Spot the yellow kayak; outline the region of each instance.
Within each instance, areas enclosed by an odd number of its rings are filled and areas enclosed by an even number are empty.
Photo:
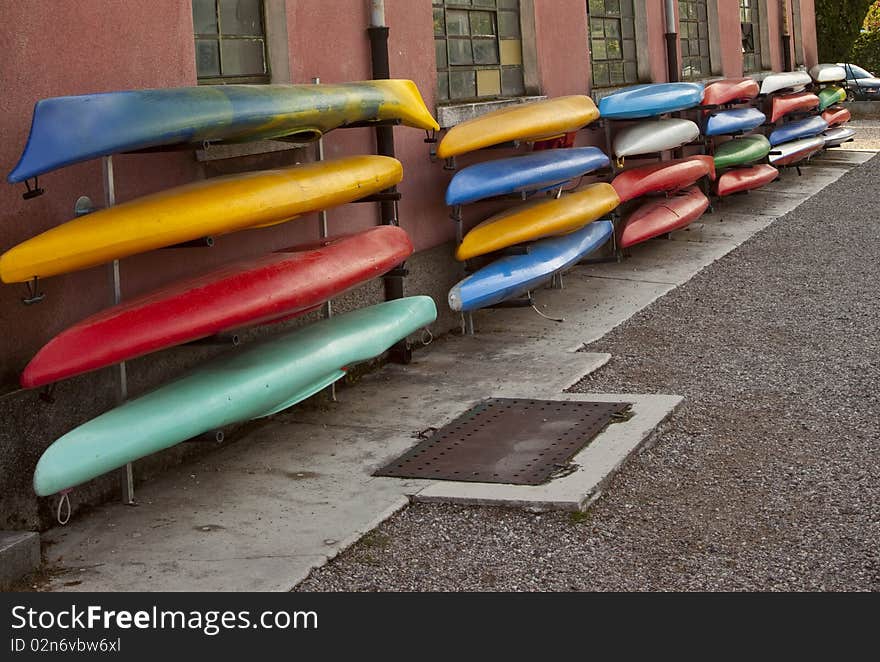
[[[402,165],[395,159],[382,156],[357,156],[281,169],[214,178],[170,189],[72,220],[19,244],[0,256],[0,279],[6,283],[23,282],[84,269],[136,254],[200,238],[285,222],[302,215],[350,202],[394,186],[403,179]]]
[[[441,158],[449,158],[494,145],[512,141],[533,142],[552,138],[577,130],[599,118],[599,111],[590,96],[572,95],[531,103],[509,106],[457,125],[448,131],[438,146],[437,155]]]
[[[456,259],[462,261],[521,243],[535,240],[550,236],[565,234],[576,230],[614,210],[621,203],[614,187],[606,183],[597,183],[558,199],[553,199],[535,204],[516,207],[491,217],[469,231],[456,251]]]

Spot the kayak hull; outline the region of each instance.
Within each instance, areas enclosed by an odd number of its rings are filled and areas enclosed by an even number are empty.
[[[716,170],[750,164],[763,159],[767,157],[771,149],[770,142],[762,134],[734,139],[721,144],[715,149],[714,162]]]
[[[822,89],[819,93],[818,96],[820,100],[819,107],[820,112],[824,111],[828,108],[838,103],[843,103],[846,99],[846,90],[841,87],[832,85]]]
[[[709,117],[706,123],[705,135],[710,136],[727,135],[750,131],[766,123],[766,115],[756,108],[739,108],[734,109],[721,111]]]
[[[782,125],[770,133],[769,139],[771,147],[803,138],[806,138],[820,134],[828,128],[827,122],[821,116],[813,116],[800,120],[787,123]]]
[[[748,101],[753,99],[760,93],[760,85],[752,79],[747,78],[727,79],[716,81],[706,84],[702,102],[703,106],[715,106]]]
[[[610,159],[597,147],[581,147],[580,148],[541,150],[527,155],[481,163],[466,168],[456,173],[448,186],[446,194],[446,204],[450,206],[462,205],[497,196],[542,190],[610,165]]]
[[[786,91],[792,91],[800,89],[812,83],[812,79],[807,72],[798,71],[794,72],[784,72],[772,74],[767,76],[762,80],[760,92],[763,95],[771,94]]]
[[[704,86],[699,83],[683,83],[660,83],[631,86],[603,97],[599,102],[600,116],[606,119],[642,119],[699,106],[703,98]]]
[[[8,177],[10,183],[19,182],[71,164],[118,153],[173,145],[274,139],[281,138],[299,141],[315,140],[332,129],[354,123],[390,120],[399,120],[405,125],[428,130],[439,129],[414,83],[407,80],[379,80],[335,85],[222,85],[126,91],[45,99],[35,105],[30,134],[20,160]]]
[[[823,135],[825,142],[825,147],[836,147],[853,140],[856,132],[854,130],[847,127],[838,127],[825,132]]]
[[[7,283],[27,281],[35,277],[43,278],[87,268],[136,254],[201,238],[284,222],[305,214],[347,203],[394,186],[402,180],[402,166],[396,159],[382,156],[357,156],[281,169],[214,178],[170,189],[137,199],[72,220],[19,244],[0,256],[0,279]]]
[[[612,221],[601,220],[592,222],[577,231],[562,236],[543,239],[528,245],[526,254],[508,256],[495,261],[456,284],[450,291],[448,297],[450,308],[456,312],[468,312],[496,304],[521,295],[548,281],[557,273],[569,268],[606,243],[614,233]]]
[[[827,123],[829,127],[837,126],[848,122],[851,118],[851,114],[848,109],[840,107],[831,107],[823,112],[821,116]]]
[[[764,164],[747,167],[730,169],[718,177],[716,188],[716,192],[719,197],[724,197],[737,193],[756,189],[764,186],[778,178],[779,172],[774,166]]]
[[[93,315],[58,334],[38,352],[23,371],[21,382],[22,388],[33,388],[167,348],[231,330],[297,316],[312,310],[324,302],[392,269],[412,253],[412,243],[404,230],[395,226],[379,226],[359,233],[330,238],[315,244],[278,251],[257,259],[239,262],[195,278],[182,281]]]
[[[693,121],[681,119],[660,119],[643,121],[618,131],[613,140],[613,149],[616,156],[623,157],[655,153],[678,148],[699,138],[700,134],[700,129]]]
[[[530,103],[509,106],[457,125],[449,130],[437,147],[437,157],[446,159],[502,143],[514,141],[534,142],[560,136],[579,129],[598,119],[599,111],[591,98],[584,95],[571,95]]]
[[[818,135],[789,142],[774,147],[773,152],[769,157],[770,164],[777,166],[784,166],[793,165],[803,160],[808,158],[825,147],[825,139],[823,135]]]
[[[813,110],[819,106],[819,97],[814,94],[805,92],[775,96],[771,99],[771,107],[770,122],[775,123],[780,119],[789,114],[796,112],[803,112]]]
[[[650,239],[685,227],[700,217],[708,208],[710,200],[696,187],[691,187],[668,198],[660,198],[646,202],[628,217],[621,235],[620,244],[621,248],[627,248]]]
[[[608,214],[620,204],[616,191],[610,184],[598,183],[559,198],[531,204],[521,205],[491,217],[469,231],[456,251],[456,260],[463,261],[522,243],[574,231]]]
[[[715,178],[714,158],[704,155],[696,156],[633,168],[622,172],[611,182],[617,193],[621,203],[649,194],[674,191],[689,187],[703,177]]]
[[[173,446],[189,438],[236,423],[266,416],[293,405],[344,374],[347,367],[379,356],[395,343],[436,319],[436,308],[431,297],[410,297],[376,305],[332,318],[228,353],[196,368],[182,377],[103,414],[59,438],[40,457],[34,475],[34,491],[41,496],[47,496],[75,486],[146,456]]]
[[[846,78],[846,73],[843,67],[833,64],[817,64],[810,69],[810,75],[813,80],[818,83],[830,83],[844,81]]]

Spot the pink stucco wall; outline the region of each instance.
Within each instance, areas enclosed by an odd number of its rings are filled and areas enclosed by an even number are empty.
[[[27,136],[33,104],[41,98],[113,90],[191,85],[196,84],[190,6],[182,0],[122,1],[112,2],[5,2],[0,5],[0,38],[5,48],[0,67],[0,169],[6,174],[16,162]],[[286,0],[290,71],[293,82],[309,82],[315,76],[327,83],[370,78],[367,0]],[[24,364],[46,340],[66,326],[108,305],[110,294],[106,268],[97,268],[45,281],[46,303],[24,309],[20,303],[23,286],[0,286],[0,383],[13,383]],[[128,298],[155,286],[235,258],[247,257],[315,236],[318,228],[313,217],[271,228],[218,238],[216,248],[162,251],[128,258],[122,264],[123,295]],[[550,96],[588,92],[590,75],[587,15],[585,0],[536,0],[536,39],[541,92]],[[0,250],[4,250],[44,230],[71,219],[74,200],[83,193],[102,201],[101,162],[93,161],[47,174],[40,180],[48,193],[32,201],[21,200],[22,187],[0,184]],[[430,163],[422,131],[395,128],[396,149],[405,169],[400,223],[409,231],[419,251],[452,239],[453,229],[443,205],[443,192],[450,176],[438,163]],[[386,0],[387,22],[391,29],[390,55],[393,76],[415,80],[431,109],[435,108],[436,98],[431,4],[425,0]],[[115,156],[119,202],[202,177],[205,173],[192,153]],[[652,80],[666,81],[663,2],[648,0],[645,6],[648,28],[646,49]],[[333,132],[326,139],[327,157],[375,151],[374,133],[366,128]],[[736,11],[721,11],[722,61],[725,76],[741,75]],[[377,223],[376,205],[351,205],[330,211],[330,231],[350,231]],[[816,50],[812,0],[801,0],[806,63],[814,63]],[[781,68],[778,2],[769,1],[770,47],[775,69]],[[580,142],[596,142],[598,132],[582,132]],[[293,158],[292,151],[274,159]],[[269,167],[255,160],[255,167]]]

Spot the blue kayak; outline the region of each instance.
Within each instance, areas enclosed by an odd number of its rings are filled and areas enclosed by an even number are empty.
[[[608,119],[639,119],[687,109],[700,105],[703,97],[704,87],[702,83],[659,83],[640,85],[626,88],[602,98],[599,103],[600,117]]]
[[[379,80],[332,85],[214,85],[178,88],[124,91],[45,99],[36,102],[29,137],[19,162],[8,176],[9,183],[19,182],[71,164],[118,153],[175,145],[278,139],[305,141],[315,140],[330,130],[351,124],[397,119],[405,125],[426,129],[439,129],[414,83],[407,80]]]
[[[613,222],[606,220],[595,221],[572,233],[537,241],[529,245],[525,254],[508,256],[495,261],[456,284],[449,292],[448,299],[450,308],[457,312],[467,312],[490,306],[520,295],[548,281],[557,273],[568,268],[599,248],[609,240],[614,231]]]
[[[769,136],[769,140],[772,146],[774,146],[785,143],[804,138],[808,138],[823,133],[828,127],[827,122],[820,116],[814,116],[801,120],[787,123],[774,130]]]
[[[446,193],[446,203],[450,206],[461,205],[496,196],[541,190],[610,165],[609,157],[596,146],[537,151],[527,155],[480,163],[463,169],[452,178]]]
[[[749,107],[722,111],[709,117],[706,125],[705,136],[729,135],[753,130],[766,122],[766,115],[757,109]]]

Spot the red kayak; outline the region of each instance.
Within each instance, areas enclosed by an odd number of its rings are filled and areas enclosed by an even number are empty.
[[[713,82],[706,85],[702,102],[702,106],[714,106],[747,101],[755,98],[760,93],[760,87],[757,82],[749,78],[740,79],[726,79]]]
[[[709,206],[709,199],[696,187],[690,187],[668,198],[658,198],[645,203],[633,212],[628,218],[620,239],[620,247],[626,248],[653,238],[685,227],[700,217]]]
[[[101,368],[163,349],[238,328],[278,321],[306,313],[334,297],[388,271],[411,255],[413,246],[406,232],[397,226],[378,226],[356,234],[338,236],[310,244],[284,249],[256,259],[236,263],[195,278],[179,282],[98,313],[63,331],[42,348],[24,370],[20,381],[23,388],[32,388]]]
[[[773,124],[786,115],[796,112],[803,112],[811,110],[819,106],[820,101],[817,95],[807,92],[801,92],[792,94],[773,96],[771,102],[771,110],[769,120]]]
[[[828,124],[831,127],[848,122],[851,118],[851,114],[848,109],[838,106],[834,106],[822,112],[822,117]]]
[[[722,197],[741,192],[759,188],[775,180],[779,175],[778,169],[770,165],[762,164],[749,167],[731,169],[720,176],[717,181],[717,196]]]
[[[622,203],[647,194],[676,191],[692,185],[702,177],[709,176],[713,181],[715,177],[714,159],[709,156],[698,155],[680,159],[672,160],[650,165],[633,168],[622,172],[615,177],[611,184],[615,189]]]

